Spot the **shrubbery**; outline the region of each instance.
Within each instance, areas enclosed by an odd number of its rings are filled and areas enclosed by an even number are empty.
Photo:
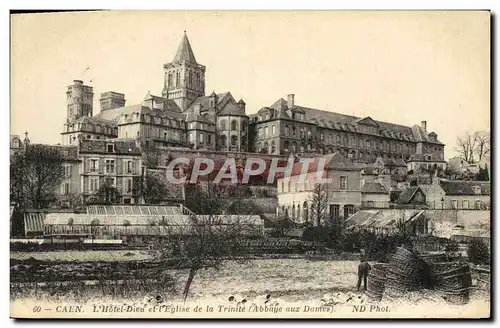
[[[470,240],[467,251],[469,261],[476,265],[479,264],[489,265],[490,263],[490,256],[488,247],[483,241],[478,239],[475,239],[471,241]]]

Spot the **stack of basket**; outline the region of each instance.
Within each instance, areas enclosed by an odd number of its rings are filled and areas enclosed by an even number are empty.
[[[489,300],[491,291],[490,282],[491,278],[490,274],[490,270],[485,268],[474,268],[473,270],[474,276],[476,280],[475,293],[478,297],[482,299]]]
[[[440,262],[432,264],[432,280],[434,289],[449,303],[454,304],[465,304],[469,302],[470,296],[470,290],[472,283],[470,268],[468,263],[452,262],[438,263]]]
[[[369,299],[377,301],[380,301],[382,298],[384,290],[386,277],[386,272],[388,265],[384,263],[377,263],[372,265],[372,269],[368,277],[367,282],[367,291],[366,293]]]
[[[403,297],[406,292],[416,290],[422,287],[425,279],[425,275],[424,262],[414,253],[404,247],[399,247],[391,259],[387,268],[385,286],[383,296],[384,299],[391,300]]]

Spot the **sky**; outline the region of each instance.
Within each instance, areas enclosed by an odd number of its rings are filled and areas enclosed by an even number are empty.
[[[206,66],[206,93],[230,91],[236,100],[245,99],[248,115],[289,94],[295,94],[295,104],[410,126],[427,120],[427,130],[436,132],[440,141],[446,144],[445,157],[455,156],[456,138],[468,132],[490,130],[490,35],[489,12],[444,11],[440,12],[326,11],[190,11],[116,11],[14,15],[11,19],[11,134],[23,135],[26,129],[32,142],[55,144],[61,142],[61,134],[66,117],[66,88],[76,78],[94,87],[94,114],[99,113],[99,95],[109,90],[124,93],[128,105],[139,104],[147,93],[160,95],[163,84],[163,65],[173,59],[185,30],[198,62]]]

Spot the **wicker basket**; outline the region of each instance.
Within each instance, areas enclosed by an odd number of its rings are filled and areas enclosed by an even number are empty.
[[[405,292],[416,290],[423,286],[425,278],[425,262],[418,258],[416,254],[409,250],[400,246],[392,257],[387,269],[385,286],[387,297],[392,298],[403,296]]]
[[[452,269],[435,272],[433,272],[434,288],[442,295],[444,299],[453,304],[464,304],[468,302],[470,297],[470,289],[472,286],[472,278],[470,268],[468,264],[455,263]]]
[[[366,293],[369,298],[373,300],[380,301],[382,297],[384,291],[386,275],[386,270],[388,265],[383,263],[377,263],[372,266],[372,269],[368,277],[367,282],[367,293]]]

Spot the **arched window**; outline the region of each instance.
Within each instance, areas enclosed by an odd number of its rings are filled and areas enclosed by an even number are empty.
[[[276,126],[274,125],[272,125],[271,129],[271,133],[273,136],[276,132]]]
[[[242,132],[246,132],[247,128],[247,123],[246,121],[242,121],[241,126],[241,128]]]
[[[295,136],[296,136],[296,128],[294,125],[292,128],[292,135]]]
[[[233,119],[231,122],[231,130],[233,130],[233,131],[237,130],[237,125],[238,127],[237,120]]]
[[[232,137],[231,135],[231,146],[237,146],[238,137],[233,135]]]
[[[304,151],[305,150],[303,145],[301,145],[300,148],[300,152],[303,153]]]
[[[271,152],[273,155],[276,151],[276,147],[275,140],[272,140],[271,143]]]
[[[291,214],[293,218],[294,218],[296,214],[295,203],[294,205],[293,203],[292,208]]]
[[[304,138],[305,136],[305,132],[303,128],[301,128],[300,131],[300,138]]]
[[[297,207],[297,212],[296,216],[300,221],[301,216],[300,209],[300,204],[298,204]]]
[[[220,123],[220,130],[226,130],[226,122],[225,120],[221,120]]]
[[[288,136],[290,131],[289,130],[289,126],[287,125],[285,125],[285,135]]]
[[[289,149],[289,142],[290,141],[286,140],[284,142],[284,150],[288,151]]]
[[[220,142],[221,146],[225,147],[227,144],[227,139],[225,135],[221,135],[223,136],[220,136]]]

